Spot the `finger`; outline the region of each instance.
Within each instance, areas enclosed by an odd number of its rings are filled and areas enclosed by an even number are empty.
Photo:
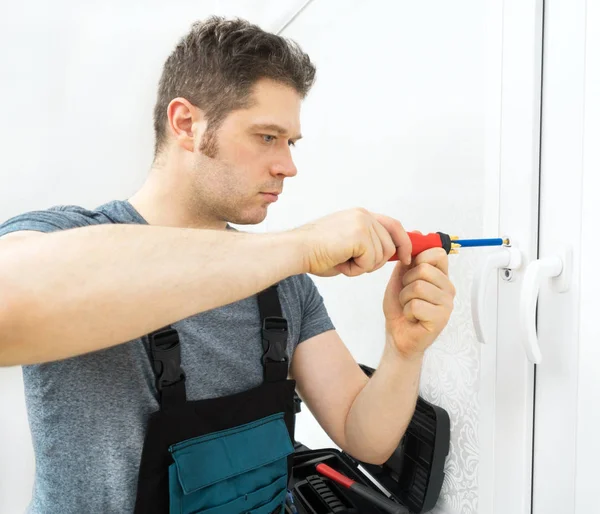
[[[427,263],[432,265],[439,269],[447,275],[448,273],[448,256],[445,250],[441,248],[431,248],[424,251],[417,255],[414,259],[414,265],[417,266],[423,263]]]
[[[382,264],[383,258],[385,253],[384,242],[382,241],[382,237],[387,237],[389,240],[389,235],[386,234],[384,229],[376,222],[372,224],[370,229],[370,233],[374,250],[374,257],[373,266],[372,270],[378,269]]]
[[[394,253],[396,249],[392,239],[390,235],[387,231],[381,224],[371,217],[369,229],[370,245],[367,245],[363,254],[354,258],[355,263],[365,272],[372,272],[382,267]]]
[[[369,272],[374,270],[376,265],[380,259],[380,256],[383,252],[379,238],[376,233],[373,226],[375,224],[371,224],[368,229],[368,239],[365,240],[364,245],[364,250],[361,255],[355,256],[352,260],[355,266],[361,268],[362,272]]]
[[[345,276],[351,277],[355,277],[365,273],[365,270],[353,259],[351,259],[334,267],[335,269]]]
[[[412,300],[417,299],[423,300],[431,304],[441,306],[449,306],[452,302],[452,297],[448,292],[428,282],[420,280],[417,280],[401,291],[399,295],[399,302],[403,307]]]
[[[441,270],[428,263],[421,263],[405,273],[402,279],[402,283],[404,287],[407,287],[415,281],[420,280],[427,282],[453,295],[456,293],[454,286],[447,275]]]
[[[396,247],[389,232],[377,221],[373,225],[375,234],[378,239],[378,243],[381,251],[377,256],[378,258],[375,269],[379,269],[388,262],[391,257],[397,252]]]
[[[444,321],[444,310],[439,307],[419,299],[414,299],[405,305],[403,311],[404,315],[409,321],[416,322],[420,322],[424,327],[430,331],[433,331],[440,322]]]
[[[402,224],[399,221],[389,217],[375,213],[371,213],[376,219],[387,231],[389,233],[398,252],[400,261],[407,265],[411,264],[412,243]]]

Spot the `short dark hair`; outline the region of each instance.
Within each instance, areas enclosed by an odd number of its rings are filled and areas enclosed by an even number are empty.
[[[266,78],[291,86],[304,98],[314,83],[316,70],[310,59],[295,42],[265,31],[257,26],[239,18],[231,19],[213,16],[203,21],[194,22],[188,34],[183,36],[165,63],[159,83],[157,99],[154,110],[155,156],[159,153],[166,140],[167,106],[173,98],[182,97],[205,112],[207,116],[208,127],[217,128],[230,111],[248,107],[252,88],[259,79]]]

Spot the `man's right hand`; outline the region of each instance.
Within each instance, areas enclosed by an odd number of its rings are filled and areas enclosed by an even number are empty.
[[[305,268],[306,272],[323,277],[341,274],[348,276],[356,276],[379,269],[397,252],[400,260],[408,265],[411,261],[412,243],[400,222],[392,218],[370,212],[360,207],[331,214],[291,231],[303,242]]]

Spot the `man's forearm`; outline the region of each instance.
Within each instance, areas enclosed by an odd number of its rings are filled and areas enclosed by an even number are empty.
[[[382,359],[375,373],[354,400],[347,417],[345,427],[345,451],[362,461],[378,464],[385,462],[397,447],[413,415],[419,389],[419,382],[422,364],[422,355],[409,358],[400,355],[391,342],[387,341]]]
[[[303,257],[291,233],[269,234],[249,234],[236,232],[133,225],[104,225],[75,229],[12,241],[0,241],[0,365],[29,364],[61,359],[101,349],[131,340],[186,317],[248,297],[286,277],[304,272]]]

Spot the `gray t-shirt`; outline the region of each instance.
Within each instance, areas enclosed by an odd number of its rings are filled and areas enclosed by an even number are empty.
[[[147,420],[150,414],[159,409],[151,365],[148,358],[146,336],[111,348],[56,362],[23,366],[26,403],[36,461],[35,481],[32,501],[28,512],[41,514],[124,513],[133,511],[139,465]],[[257,386],[262,382],[260,319],[256,295],[226,306],[189,317],[173,324],[180,336],[183,368],[186,373],[187,399],[195,400],[228,395]],[[92,211],[75,206],[63,206],[19,215],[0,225],[0,236],[19,230],[53,231],[106,223],[147,224],[128,201],[112,201]],[[291,359],[295,347],[302,341],[334,328],[318,291],[308,275],[297,275],[281,281],[279,291],[283,314],[289,322],[288,354]]]

